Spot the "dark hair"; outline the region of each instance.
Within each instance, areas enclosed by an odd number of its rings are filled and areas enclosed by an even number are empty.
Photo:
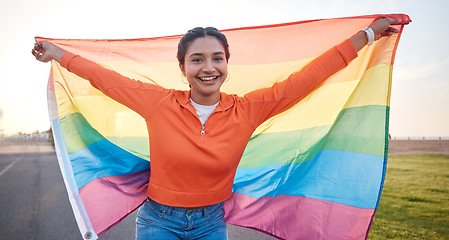
[[[179,44],[178,42],[178,47],[177,58],[180,64],[184,66],[184,61],[187,50],[187,49],[192,42],[196,39],[200,37],[212,36],[216,37],[224,48],[225,52],[226,59],[228,62],[230,55],[229,50],[229,46],[225,35],[215,28],[213,27],[207,27],[205,28],[201,27],[197,27],[190,30],[181,38]]]

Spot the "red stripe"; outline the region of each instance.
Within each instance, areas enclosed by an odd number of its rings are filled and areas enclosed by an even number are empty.
[[[87,213],[91,222],[92,226],[97,234],[99,236],[120,222],[124,218],[131,213],[145,201],[149,175],[149,170],[145,170],[137,173],[127,175],[98,178],[92,181],[79,190],[80,195]]]
[[[375,213],[375,209],[364,209],[326,201],[302,197],[294,196],[281,195],[274,197],[266,197],[259,199],[240,194],[234,193],[232,197],[226,201],[224,206],[225,212],[225,216],[227,223],[252,228],[265,233],[284,239],[365,239],[372,217]]]
[[[372,15],[366,16],[297,22],[223,30],[229,40],[231,55],[230,64],[265,64],[289,61],[314,57],[347,39],[361,29],[369,25],[376,17],[387,16],[403,19],[404,23],[411,22],[407,15]],[[165,37],[123,40],[71,40],[36,38],[40,41],[47,40],[73,53],[78,54],[95,62],[116,61],[159,62],[176,62],[177,45],[182,34]]]

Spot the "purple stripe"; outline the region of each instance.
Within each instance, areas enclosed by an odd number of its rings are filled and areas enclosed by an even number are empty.
[[[224,206],[225,212],[225,216],[227,223],[245,227],[252,228],[265,233],[283,239],[365,239],[368,230],[370,226],[371,219],[375,212],[375,209],[364,209],[327,201],[297,196],[280,195],[273,197],[264,197],[260,199],[251,197],[241,194],[233,193],[232,197],[226,201]]]
[[[90,182],[80,189],[79,192],[84,204],[87,213],[94,229],[98,236],[103,234],[112,227],[119,223],[123,219],[141,205],[145,201],[149,177],[149,169],[143,171],[127,175],[105,177],[96,179]]]

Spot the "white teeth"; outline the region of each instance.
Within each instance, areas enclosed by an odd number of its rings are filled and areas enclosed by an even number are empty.
[[[209,77],[199,78],[203,81],[211,81],[216,79],[218,77],[214,76],[216,77]]]

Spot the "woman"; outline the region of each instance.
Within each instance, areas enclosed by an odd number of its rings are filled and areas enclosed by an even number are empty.
[[[254,130],[267,119],[288,109],[313,91],[325,80],[333,74],[344,67],[357,56],[357,52],[368,43],[398,31],[389,24],[398,24],[400,20],[385,18],[374,21],[369,28],[359,32],[314,60],[300,71],[293,74],[284,81],[273,85],[272,87],[251,92],[242,97],[220,93],[221,86],[228,77],[227,64],[230,56],[228,43],[224,35],[214,28],[195,28],[184,34],[178,46],[178,58],[180,70],[190,84],[190,91],[180,91],[132,80],[55,46],[48,42],[36,43],[32,52],[37,60],[45,62],[54,59],[70,71],[90,81],[92,85],[110,97],[134,110],[145,119],[150,137],[151,173],[147,193],[148,199],[140,209],[137,221],[137,239],[227,239],[227,233],[222,206],[224,201],[231,196],[233,181],[236,169],[247,143]]]

